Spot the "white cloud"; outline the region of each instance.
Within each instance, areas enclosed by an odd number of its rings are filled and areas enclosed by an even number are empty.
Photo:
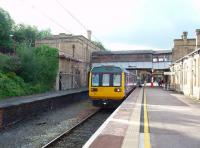
[[[113,49],[139,49],[155,47],[154,49],[162,47],[169,47],[169,40],[173,40],[181,31],[188,30],[188,31],[195,30],[197,25],[199,28],[200,18],[200,4],[199,0],[169,0],[165,1],[157,0],[100,0],[58,0],[67,9],[75,15],[87,28],[92,30],[93,34],[104,44],[106,48]],[[16,23],[23,23],[37,26],[41,29],[50,28],[54,34],[64,32],[68,33],[67,30],[74,34],[82,34],[86,36],[86,31],[64,10],[59,5],[55,0],[0,0],[0,7],[8,11]],[[62,29],[45,16],[46,15],[67,29]]]
[[[153,47],[142,45],[130,44],[116,43],[110,43],[112,44],[107,44],[107,48],[110,49],[115,50],[113,51],[122,50],[160,50],[160,49]]]

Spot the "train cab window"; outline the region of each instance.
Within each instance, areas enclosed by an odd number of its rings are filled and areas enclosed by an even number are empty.
[[[92,86],[99,86],[99,74],[92,74]]]
[[[102,86],[109,86],[110,84],[110,74],[103,74],[102,77]]]
[[[121,84],[121,75],[119,74],[114,74],[113,77],[113,86],[120,86]]]

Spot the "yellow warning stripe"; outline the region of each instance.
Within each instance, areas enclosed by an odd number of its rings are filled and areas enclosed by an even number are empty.
[[[147,104],[147,99],[145,91],[144,92],[144,148],[151,148],[150,140],[149,125],[148,117]]]

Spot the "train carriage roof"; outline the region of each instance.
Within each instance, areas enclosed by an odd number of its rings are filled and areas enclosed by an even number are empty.
[[[91,72],[98,73],[111,73],[109,72],[116,73],[122,73],[120,72],[131,73],[125,69],[124,69],[120,67],[114,66],[100,66],[92,68]]]

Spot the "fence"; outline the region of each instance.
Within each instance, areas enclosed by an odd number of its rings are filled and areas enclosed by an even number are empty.
[[[65,90],[75,88],[80,88],[81,86],[80,78],[80,74],[63,73],[60,73],[59,76],[59,90]]]

